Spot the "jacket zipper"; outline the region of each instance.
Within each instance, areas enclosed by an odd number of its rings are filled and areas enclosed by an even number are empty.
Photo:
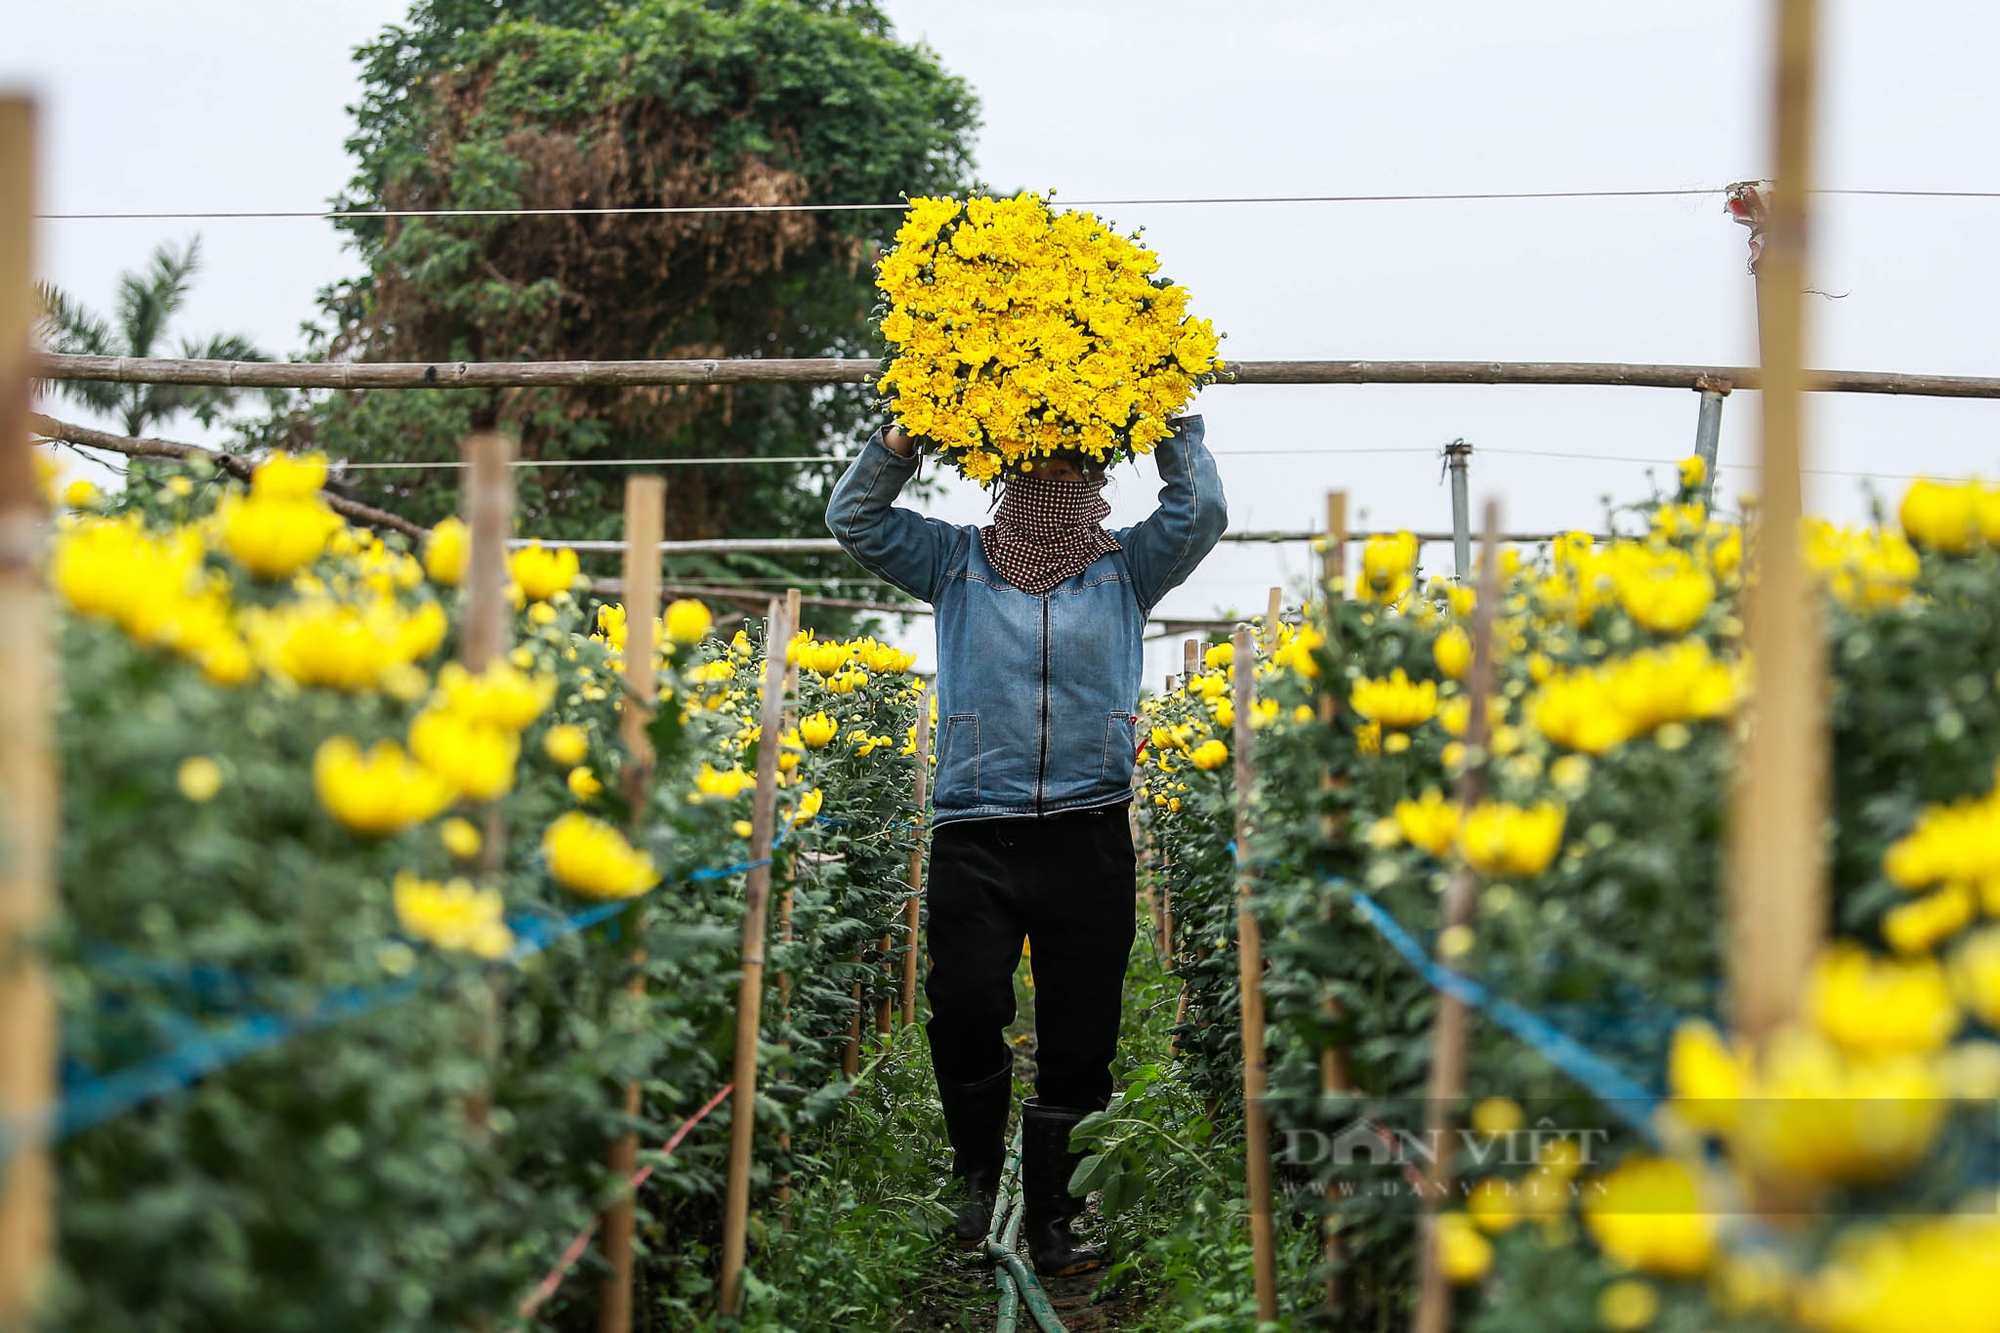
[[[1048,594],[1042,595],[1042,641],[1041,696],[1039,728],[1039,752],[1035,810],[1037,817],[1042,816],[1045,789],[1050,705],[1049,695],[1050,659],[1050,616]]]

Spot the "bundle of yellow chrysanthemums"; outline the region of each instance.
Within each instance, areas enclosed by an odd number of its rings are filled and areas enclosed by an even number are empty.
[[[914,199],[876,281],[888,307],[881,327],[893,357],[879,384],[901,425],[972,479],[985,486],[1005,471],[1033,469],[1035,459],[1072,451],[1109,464],[1148,452],[1172,433],[1167,420],[1222,368],[1212,323],[1187,315],[1188,290],[1156,277],[1158,256],[1085,211],[1052,212],[1043,198],[1026,192],[1009,199]]]

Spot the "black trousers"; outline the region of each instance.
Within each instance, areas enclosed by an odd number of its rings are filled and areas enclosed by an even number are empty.
[[[1038,1096],[1043,1105],[1098,1109],[1108,1102],[1122,1006],[1122,984],[1135,932],[1135,857],[1125,805],[1038,818],[968,821],[943,825],[933,834],[927,892],[929,921],[926,991],[932,1013],[926,1029],[938,1078],[968,1084],[990,1076],[1013,1059],[1002,1032],[1017,1016],[1012,977],[1028,939],[1035,987]]]

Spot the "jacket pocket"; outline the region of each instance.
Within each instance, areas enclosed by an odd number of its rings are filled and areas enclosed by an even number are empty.
[[[938,794],[953,804],[977,805],[980,799],[980,754],[979,721],[977,713],[954,714],[947,718],[940,741],[937,776]]]
[[[1099,785],[1109,785],[1129,782],[1136,757],[1136,719],[1131,713],[1113,712],[1108,716]]]

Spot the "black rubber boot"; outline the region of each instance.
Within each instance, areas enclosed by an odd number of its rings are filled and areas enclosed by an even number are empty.
[[[990,1077],[968,1085],[937,1079],[948,1137],[953,1149],[954,1206],[953,1240],[963,1249],[981,1246],[989,1230],[1004,1163],[1006,1125],[1012,1102],[1012,1063]]]
[[[1036,1272],[1043,1277],[1059,1277],[1091,1271],[1102,1266],[1103,1256],[1097,1249],[1078,1245],[1070,1232],[1070,1223],[1084,1209],[1085,1201],[1071,1195],[1067,1185],[1083,1155],[1069,1150],[1070,1131],[1092,1110],[1045,1107],[1032,1097],[1023,1102],[1022,1177],[1025,1207],[1024,1230]]]

